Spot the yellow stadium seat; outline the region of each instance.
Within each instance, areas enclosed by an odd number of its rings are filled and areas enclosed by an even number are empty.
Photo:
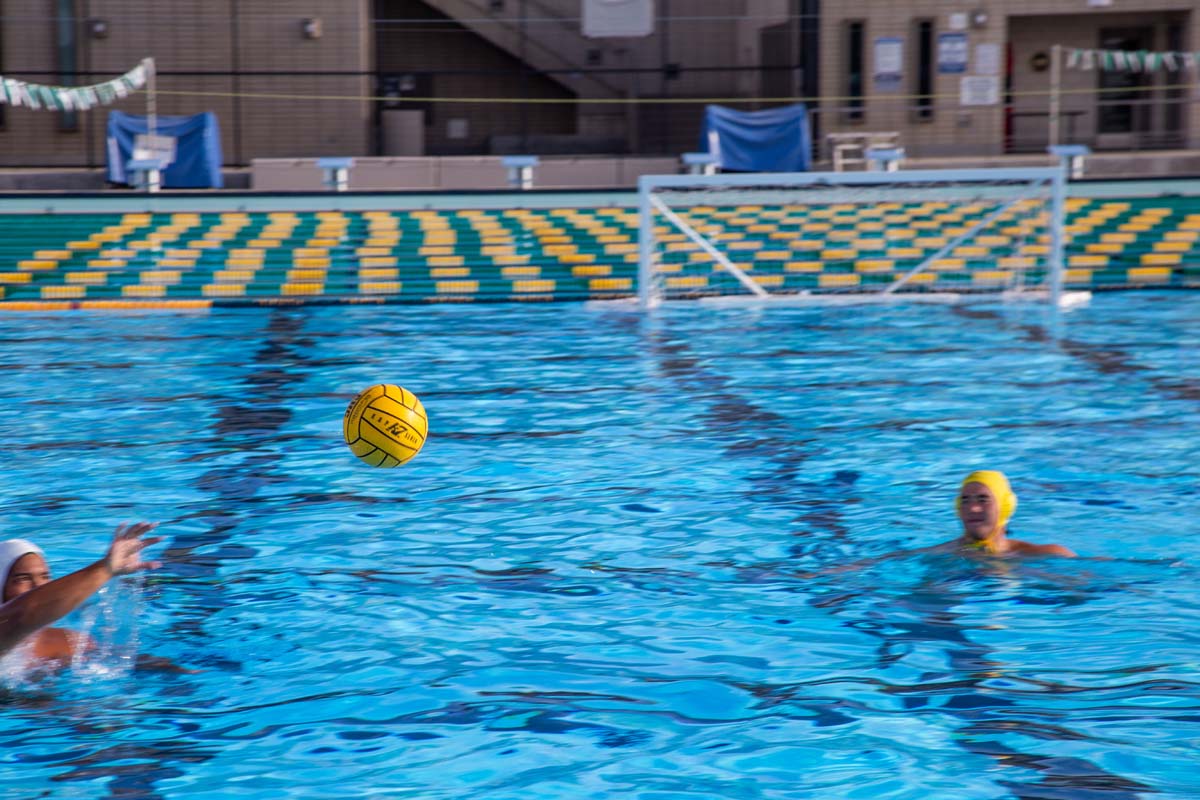
[[[140,279],[143,284],[170,285],[175,285],[179,283],[181,279],[181,272],[177,270],[145,270],[140,274]]]
[[[1169,267],[1134,267],[1127,270],[1127,277],[1129,281],[1139,283],[1158,283],[1169,282],[1172,271]]]
[[[103,285],[107,282],[108,273],[100,271],[91,271],[81,272],[75,271],[73,272],[67,272],[64,277],[65,283],[70,284]]]
[[[478,280],[455,280],[453,281],[438,281],[435,285],[436,292],[439,294],[473,294],[478,292],[479,284]]]
[[[365,294],[397,294],[401,292],[402,288],[402,283],[398,281],[361,281],[359,284],[359,292]]]
[[[224,297],[245,296],[245,286],[241,284],[231,283],[224,283],[222,284],[207,284],[202,287],[202,294],[206,297]]]
[[[65,286],[45,286],[41,288],[39,294],[42,299],[74,299],[81,298],[86,296],[86,287],[82,285],[69,285]]]
[[[706,276],[672,276],[665,279],[665,285],[669,288],[705,288],[708,284],[708,280]]]
[[[133,284],[122,287],[121,293],[123,297],[153,298],[164,297],[166,293],[166,286],[159,284]]]
[[[285,296],[311,296],[323,294],[324,289],[324,284],[320,282],[285,282],[280,286],[281,294]]]
[[[361,268],[358,272],[358,276],[360,280],[393,280],[399,277],[399,268],[373,267]]]
[[[287,272],[286,280],[290,282],[302,283],[323,281],[328,273],[322,269],[292,269]]]
[[[330,266],[331,260],[327,257],[294,257],[293,262],[294,266],[300,268],[307,268],[326,269]]]
[[[823,260],[850,260],[858,257],[858,251],[847,248],[833,248],[822,251],[820,255]]]
[[[855,268],[856,272],[865,273],[871,273],[888,272],[894,270],[894,262],[889,259],[861,259],[855,262]]]
[[[512,291],[520,293],[549,293],[555,291],[556,281],[549,279],[530,279],[528,280],[516,280],[512,281]]]
[[[978,270],[972,273],[972,284],[979,286],[1001,286],[1013,283],[1014,273],[1008,270]]]
[[[594,292],[605,291],[628,291],[632,289],[632,278],[594,278],[589,281],[589,290]]]
[[[822,261],[808,260],[810,261],[793,261],[787,262],[784,266],[785,272],[811,273],[821,272],[824,266]]]

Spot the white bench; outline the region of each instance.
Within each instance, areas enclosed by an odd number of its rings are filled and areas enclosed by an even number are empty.
[[[837,132],[827,134],[826,138],[830,148],[833,171],[846,171],[846,166],[861,165],[862,169],[872,169],[868,153],[872,150],[884,150],[899,151],[901,160],[903,156],[903,149],[899,146],[899,132]]]

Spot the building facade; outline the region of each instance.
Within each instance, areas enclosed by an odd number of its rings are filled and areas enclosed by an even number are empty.
[[[1185,52],[1200,49],[1200,17],[1194,0],[858,0],[654,0],[653,24],[645,36],[589,37],[584,32],[582,0],[0,0],[0,75],[57,85],[84,85],[117,76],[149,55],[157,66],[155,103],[159,114],[216,113],[226,164],[243,166],[255,158],[374,155],[553,154],[675,154],[699,149],[703,107],[713,102],[750,110],[803,100],[810,110],[818,158],[828,157],[828,133],[893,132],[910,156],[967,157],[1042,151],[1052,137],[1101,149],[1200,147],[1195,60],[1143,69],[1085,69],[1065,62],[1074,50]],[[66,113],[0,107],[0,166],[101,166],[105,160],[105,109]],[[141,93],[114,106],[130,113],[145,113],[146,97]]]

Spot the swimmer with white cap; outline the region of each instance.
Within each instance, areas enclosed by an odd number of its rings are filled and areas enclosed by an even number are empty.
[[[159,562],[142,560],[142,550],[160,541],[161,537],[144,538],[155,526],[149,522],[118,527],[106,555],[88,566],[58,579],[53,579],[42,550],[28,540],[14,539],[0,542],[0,656],[32,638],[33,642],[32,654],[35,659],[68,662],[72,657],[79,634],[65,629],[47,627],[77,608],[112,578],[160,566]]]
[[[967,547],[981,550],[991,555],[1045,555],[1075,557],[1075,553],[1066,547],[1055,544],[1040,545],[1008,538],[1007,526],[1017,507],[1017,498],[1003,472],[990,470],[981,470],[970,473],[962,482],[954,504],[964,531],[958,543]]]

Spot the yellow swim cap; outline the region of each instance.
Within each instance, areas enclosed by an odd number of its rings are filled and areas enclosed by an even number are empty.
[[[979,470],[971,473],[965,477],[960,485],[960,491],[955,500],[955,510],[959,510],[961,506],[961,488],[970,483],[978,483],[987,487],[993,495],[998,505],[998,527],[1005,527],[1017,508],[1017,497],[1013,491],[1007,478],[1003,472],[991,470]]]

